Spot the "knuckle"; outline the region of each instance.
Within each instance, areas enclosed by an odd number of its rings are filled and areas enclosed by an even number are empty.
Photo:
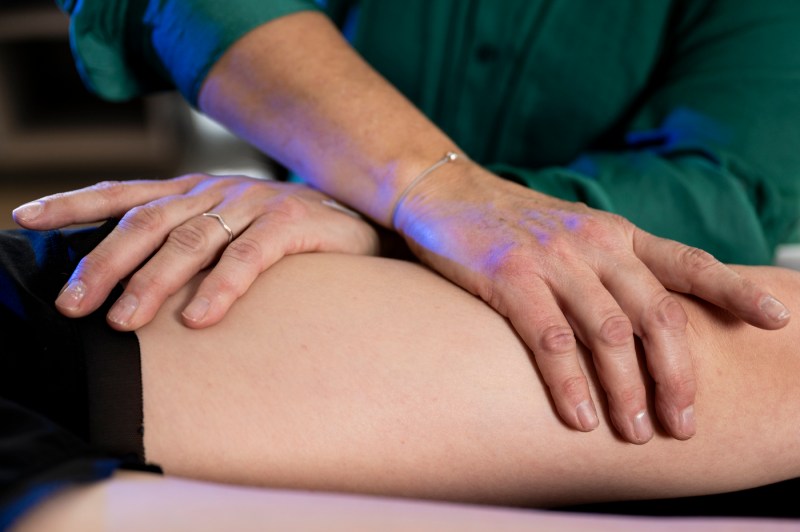
[[[158,297],[171,295],[174,291],[167,281],[167,276],[160,275],[149,268],[145,267],[136,272],[131,278],[126,287],[126,291],[139,295],[146,294],[150,297]]]
[[[569,326],[563,325],[552,325],[545,328],[541,335],[539,345],[541,354],[548,356],[554,356],[572,353],[577,347],[575,336],[573,331]]]
[[[558,232],[548,236],[546,241],[547,247],[547,254],[551,257],[553,257],[560,261],[571,261],[576,255],[575,243],[571,235],[565,234],[562,232]],[[591,240],[592,236],[587,236],[586,239]],[[583,232],[588,234],[588,229]],[[540,243],[542,240],[540,237]]]
[[[618,386],[608,390],[610,398],[617,408],[627,411],[639,412],[643,403],[644,393],[643,387],[636,385],[629,385],[627,386]]]
[[[261,244],[258,241],[247,237],[241,236],[228,245],[223,254],[224,257],[232,259],[237,262],[249,265],[260,265],[263,257],[263,252]]]
[[[743,292],[750,293],[755,293],[760,291],[760,288],[756,282],[749,278],[744,276],[738,276],[737,279],[738,288]]]
[[[105,180],[97,183],[91,187],[94,192],[98,194],[100,202],[113,205],[118,203],[123,200],[126,194],[124,183],[122,181],[112,180]]]
[[[123,218],[120,223],[123,227],[142,233],[158,232],[164,226],[165,222],[164,211],[160,206],[152,204],[148,204],[132,208]]]
[[[204,251],[208,248],[209,244],[208,236],[197,225],[190,223],[186,223],[172,230],[167,239],[166,245],[180,253],[188,255],[195,255]]]
[[[229,176],[221,176],[202,173],[189,173],[181,176],[175,179],[179,193],[191,193],[203,196],[210,196],[218,198],[223,194],[229,180]]]
[[[234,176],[205,176],[201,177],[203,184],[203,189],[211,191],[220,191],[236,185],[238,179]]]
[[[118,180],[106,180],[96,183],[93,187],[93,189],[100,194],[109,196],[113,197],[117,197],[123,193],[123,182]]]
[[[116,266],[111,255],[105,252],[102,248],[98,247],[81,260],[77,269],[81,271],[82,275],[93,276],[99,274],[117,276],[116,270]]]
[[[536,274],[534,264],[531,258],[517,249],[517,246],[513,245],[502,253],[495,257],[490,261],[489,266],[491,277],[495,279],[501,280],[513,286],[517,283],[523,282],[527,279]]]
[[[597,338],[601,343],[608,347],[622,347],[627,345],[632,341],[634,333],[632,324],[626,316],[622,315],[615,315],[606,319],[601,326]]]
[[[208,283],[204,288],[206,293],[212,294],[215,299],[219,300],[234,299],[239,297],[244,294],[249,283],[243,283],[239,277],[233,277],[215,272],[209,278]]]
[[[286,193],[274,197],[268,214],[274,219],[281,220],[288,222],[300,219],[308,215],[308,208],[305,202],[299,197],[290,193]]]
[[[583,375],[575,375],[564,379],[560,382],[557,389],[563,397],[583,398],[588,387],[588,379]]]
[[[185,181],[192,182],[204,180],[210,180],[216,177],[207,173],[201,172],[191,172],[174,178],[175,181]]]
[[[696,393],[696,381],[691,374],[677,373],[673,373],[658,382],[659,387],[663,388],[669,396],[687,399],[693,399]]]
[[[186,192],[205,183],[205,186],[213,186],[215,176],[204,173],[188,173],[173,178],[166,181],[170,181],[175,184],[178,190],[182,192]]]
[[[652,328],[675,331],[684,331],[688,323],[688,318],[686,313],[682,306],[676,298],[669,294],[665,294],[662,298],[657,301],[650,311],[646,312],[643,318],[643,323],[645,328]]]
[[[608,232],[607,217],[599,218],[595,216],[588,216],[585,220],[581,227],[583,233],[590,237],[604,237]]]
[[[591,242],[596,247],[600,247],[604,249],[614,249],[619,247],[621,241],[619,227],[624,219],[620,216],[608,213],[604,213],[602,217],[594,216],[586,217],[582,224],[580,233],[584,240]]]
[[[682,246],[678,254],[678,259],[679,263],[689,270],[696,272],[701,273],[709,269],[717,267],[720,263],[715,257],[706,251],[701,249],[689,246]]]

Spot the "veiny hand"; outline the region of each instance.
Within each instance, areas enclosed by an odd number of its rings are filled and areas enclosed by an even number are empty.
[[[787,325],[790,316],[786,308],[764,290],[700,250],[648,234],[621,217],[546,196],[492,175],[472,162],[460,160],[439,170],[413,188],[397,212],[397,227],[419,258],[459,285],[477,295],[508,319],[532,351],[537,365],[550,390],[560,416],[569,426],[588,432],[599,424],[586,379],[577,358],[576,337],[591,350],[600,382],[608,396],[611,421],[625,440],[642,444],[651,439],[654,433],[647,405],[645,382],[637,360],[634,334],[643,342],[647,369],[655,384],[655,410],[665,430],[675,438],[686,439],[695,434],[694,406],[696,385],[686,334],[687,317],[680,303],[668,290],[692,294],[721,307],[752,324],[769,330]]]
[[[48,196],[14,210],[15,221],[26,228],[41,230],[61,228],[73,224],[120,218],[118,225],[93,251],[83,258],[55,303],[61,312],[70,317],[84,316],[98,308],[118,282],[130,276],[123,293],[109,311],[108,322],[117,330],[134,330],[149,322],[169,295],[173,294],[201,270],[215,265],[183,312],[186,326],[202,328],[219,322],[234,302],[246,291],[257,276],[284,256],[297,253],[325,251],[359,254],[375,254],[378,250],[378,236],[373,227],[323,194],[305,186],[235,176],[219,177],[196,174],[163,181],[104,182],[84,189]],[[229,243],[229,234],[217,218],[202,215],[207,212],[218,213],[236,237]]]

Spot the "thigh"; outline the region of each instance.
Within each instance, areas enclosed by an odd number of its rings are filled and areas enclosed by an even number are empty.
[[[505,532],[528,532],[534,530],[556,530],[560,532],[638,532],[642,530],[661,532],[678,529],[682,532],[728,532],[732,530],[757,530],[761,532],[797,532],[797,522],[788,520],[719,518],[670,519],[623,516],[590,516],[571,513],[450,504],[336,494],[247,488],[122,471],[110,480],[61,492],[21,518],[14,526],[13,532],[88,532],[158,530],[234,530],[238,532],[260,532],[266,529],[317,532],[346,532],[378,529],[382,532],[480,532],[499,529]]]
[[[482,302],[418,265],[378,258],[313,254],[288,257],[263,274],[219,326],[194,331],[180,325],[179,312],[192,287],[172,297],[154,322],[138,332],[142,351],[147,458],[173,474],[230,482],[310,489],[341,490],[468,501],[552,505],[614,499],[665,497],[737,489],[800,475],[796,412],[800,410],[800,395],[793,383],[800,366],[790,347],[798,337],[796,324],[777,332],[758,331],[689,299],[683,300],[691,319],[691,346],[700,386],[697,404],[698,435],[685,443],[659,435],[646,445],[636,446],[619,441],[603,415],[601,427],[589,434],[569,430],[559,421],[529,353],[506,321]],[[750,272],[783,288],[775,291],[791,303],[800,302],[796,274],[765,268]],[[592,372],[588,353],[582,361],[591,377],[599,404],[603,398]]]

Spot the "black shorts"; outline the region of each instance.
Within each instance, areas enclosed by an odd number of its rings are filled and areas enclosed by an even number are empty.
[[[0,319],[4,349],[0,362],[0,396],[34,410],[94,445],[116,455],[133,455],[143,460],[142,391],[139,347],[135,333],[114,331],[105,323],[105,313],[121,291],[119,287],[102,308],[87,317],[79,319],[66,318],[55,309],[54,300],[81,258],[106,236],[114,224],[110,223],[96,229],[42,232],[20,231],[0,232]]]
[[[139,345],[135,334],[114,331],[105,323],[105,314],[122,289],[118,287],[104,306],[90,316],[79,319],[66,318],[55,309],[54,301],[81,258],[106,236],[115,224],[110,222],[101,227],[69,231],[34,232],[30,231],[0,231],[0,448],[0,502],[10,503],[15,497],[30,492],[30,485],[46,486],[53,475],[70,474],[61,482],[83,478],[79,471],[84,466],[86,479],[101,476],[116,467],[144,467],[142,391]]]

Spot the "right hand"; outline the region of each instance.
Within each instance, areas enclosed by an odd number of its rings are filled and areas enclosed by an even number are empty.
[[[510,322],[530,349],[562,419],[571,427],[588,432],[600,423],[584,373],[579,363],[576,338],[591,350],[598,377],[607,395],[611,420],[622,437],[631,443],[646,443],[654,434],[647,401],[646,384],[635,347],[635,335],[642,340],[647,370],[655,383],[655,411],[669,435],[684,440],[695,434],[694,409],[696,382],[686,333],[687,315],[671,291],[692,294],[721,307],[752,324],[770,330],[787,325],[789,312],[764,289],[698,249],[651,235],[621,217],[580,204],[559,200],[504,180],[469,161],[444,166],[412,188],[397,212],[397,227],[420,259],[460,286],[482,298]]]
[[[123,293],[108,313],[109,324],[119,330],[134,330],[151,321],[167,297],[176,292],[201,270],[214,266],[183,311],[183,321],[188,327],[199,328],[218,323],[233,304],[249,287],[258,275],[287,254],[322,251],[358,254],[376,254],[379,248],[378,235],[371,225],[324,194],[306,186],[237,176],[215,176],[195,174],[168,180],[105,182],[79,190],[48,196],[14,210],[15,221],[23,227],[39,230],[57,229],[76,223],[85,223],[120,217],[118,225],[98,246],[82,259],[56,302],[58,309],[70,318],[84,316],[96,310],[120,281],[128,279]],[[228,233],[217,219],[202,214],[210,211],[219,214],[231,229],[235,238],[228,244]]]

